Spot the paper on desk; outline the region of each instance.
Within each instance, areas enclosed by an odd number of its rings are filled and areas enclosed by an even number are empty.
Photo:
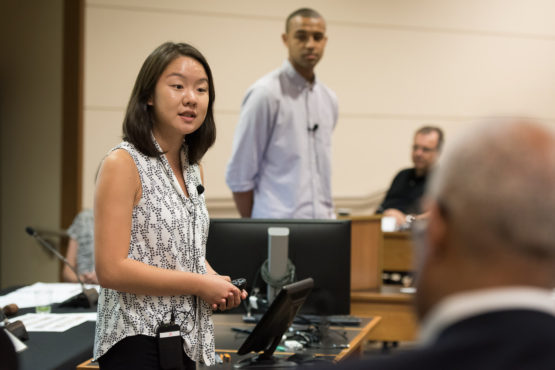
[[[25,326],[26,330],[29,332],[63,332],[71,328],[81,324],[87,321],[96,321],[97,313],[95,312],[91,312],[89,313],[68,313],[60,314],[52,313],[48,314],[40,313],[41,314],[30,313],[17,317],[17,320],[21,320]]]
[[[19,308],[35,307],[39,304],[44,305],[61,302],[82,292],[81,284],[77,283],[47,283],[37,282],[35,284],[23,287],[3,296],[0,296],[0,306],[5,306],[13,303],[17,304]],[[87,288],[94,287],[99,291],[99,285],[86,285]],[[44,301],[45,298],[49,301]]]

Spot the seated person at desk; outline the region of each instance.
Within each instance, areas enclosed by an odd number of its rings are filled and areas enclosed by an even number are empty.
[[[415,132],[412,150],[412,160],[415,167],[402,170],[395,177],[382,203],[378,208],[376,213],[386,216],[394,217],[398,228],[413,221],[415,216],[423,213],[421,206],[421,199],[424,193],[427,179],[430,171],[436,163],[444,141],[444,137],[443,132],[440,128],[431,126],[424,126]]]
[[[67,232],[70,238],[66,254],[66,259],[78,272],[82,282],[90,284],[98,284],[97,278],[94,268],[94,228],[93,211],[89,209],[85,209],[78,214],[73,221]],[[63,274],[64,281],[71,282],[78,282],[76,275],[67,265],[64,265]]]
[[[551,128],[523,119],[489,120],[460,137],[444,155],[432,178],[427,195],[430,202],[429,218],[415,223],[415,255],[417,263],[416,310],[421,321],[420,346],[411,350],[401,350],[391,355],[376,356],[344,365],[347,369],[553,369],[555,364],[555,304],[552,297],[555,284],[555,232],[552,216],[555,212],[555,134]]]

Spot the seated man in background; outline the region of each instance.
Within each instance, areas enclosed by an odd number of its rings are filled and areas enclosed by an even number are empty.
[[[351,369],[553,369],[555,364],[555,302],[552,297],[555,284],[555,229],[553,222],[555,207],[555,133],[552,129],[524,119],[491,120],[461,136],[444,154],[426,194],[429,201],[429,217],[415,225],[416,297],[416,309],[421,322],[421,347],[410,350],[400,350],[392,355],[383,355],[342,365]],[[426,227],[420,228],[420,223],[427,223]]]
[[[67,261],[77,270],[82,282],[90,284],[98,284],[95,271],[94,258],[94,227],[93,210],[87,209],[82,211],[76,216],[67,232],[70,238],[66,255]],[[74,272],[66,265],[64,265],[63,274],[64,281],[71,282],[77,282],[78,280]]]
[[[422,214],[421,202],[429,172],[436,163],[444,141],[444,136],[441,128],[430,126],[424,126],[415,132],[412,150],[412,160],[415,167],[401,170],[395,177],[382,203],[375,212],[387,216],[394,217],[398,228],[413,221],[415,216]]]

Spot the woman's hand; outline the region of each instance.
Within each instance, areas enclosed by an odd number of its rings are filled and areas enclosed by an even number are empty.
[[[220,309],[222,311],[234,308],[240,305],[242,299],[246,299],[247,295],[246,291],[241,291],[230,282],[231,280],[229,276],[226,276],[213,274],[204,275],[204,286],[198,295],[209,304],[212,308],[214,310]]]

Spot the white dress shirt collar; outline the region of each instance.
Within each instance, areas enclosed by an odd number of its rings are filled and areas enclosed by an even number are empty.
[[[282,67],[285,72],[288,78],[292,80],[295,86],[301,91],[305,88],[309,88],[310,89],[314,87],[318,82],[316,76],[314,76],[314,81],[312,82],[307,81],[293,66],[287,58],[283,63]]]

